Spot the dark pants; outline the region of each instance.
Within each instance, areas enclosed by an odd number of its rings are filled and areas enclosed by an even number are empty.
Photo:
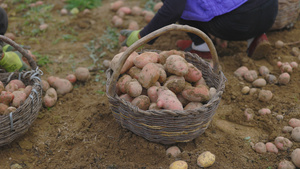
[[[5,10],[0,7],[0,35],[4,35],[6,32],[8,25],[8,18],[6,13]]]
[[[269,30],[275,21],[277,15],[278,7],[278,0],[269,0],[265,2],[258,7],[249,10],[249,6],[253,6],[250,0],[236,9],[228,13],[218,16],[214,18],[208,22],[203,22],[186,20],[180,19],[179,24],[191,26],[197,28],[207,34],[211,34],[218,38],[225,40],[231,41],[235,41],[246,40],[260,35],[264,33]],[[191,33],[188,33],[193,42],[197,45],[204,43],[204,41],[199,37]]]

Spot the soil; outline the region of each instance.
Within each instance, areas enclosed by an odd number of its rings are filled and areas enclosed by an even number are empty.
[[[226,87],[217,111],[205,133],[190,142],[172,144],[179,147],[182,152],[177,158],[166,155],[166,149],[173,145],[165,145],[151,142],[125,129],[114,119],[105,91],[106,76],[104,67],[91,71],[92,77],[85,83],[76,83],[72,92],[60,97],[54,107],[49,109],[43,107],[40,111],[38,117],[25,135],[21,136],[10,144],[0,148],[0,168],[9,168],[16,163],[25,168],[92,168],[123,169],[131,168],[146,169],[168,168],[171,163],[177,160],[183,160],[187,162],[190,168],[198,168],[196,161],[198,156],[205,151],[209,151],[216,155],[216,160],[211,169],[233,168],[248,169],[258,168],[265,169],[277,168],[280,161],[285,159],[291,161],[290,155],[293,150],[300,147],[300,143],[292,140],[290,133],[283,133],[282,128],[288,125],[288,121],[292,118],[300,118],[300,109],[299,105],[300,91],[299,85],[300,79],[299,69],[294,69],[290,82],[286,85],[266,85],[263,89],[271,90],[274,96],[269,102],[262,102],[257,99],[257,95],[243,95],[240,90],[245,86],[251,86],[251,84],[234,76],[233,72],[241,66],[246,66],[250,69],[257,70],[263,65],[267,66],[272,74],[278,77],[280,71],[276,64],[277,61],[288,62],[294,61],[299,62],[298,58],[291,54],[292,47],[299,47],[299,44],[286,46],[278,49],[272,46],[272,52],[268,59],[254,60],[248,58],[246,52],[246,41],[228,42],[228,47],[224,49],[216,46],[222,70],[227,79]],[[94,63],[85,45],[104,34],[108,27],[113,27],[110,21],[115,12],[109,10],[109,6],[112,1],[103,0],[101,6],[92,10],[89,14],[80,13],[76,16],[71,15],[61,16],[60,11],[66,3],[59,0],[45,0],[44,4],[53,4],[54,8],[50,11],[51,19],[47,30],[35,36],[22,33],[32,29],[30,24],[25,25],[23,16],[26,9],[20,12],[15,12],[12,3],[8,3],[9,27],[8,31],[15,34],[17,43],[31,45],[31,50],[40,54],[49,56],[50,63],[39,68],[44,72],[42,79],[47,79],[50,75],[61,77],[73,72],[76,67],[87,67],[91,68]],[[276,153],[257,153],[251,148],[250,143],[266,142],[273,142],[278,135],[288,138],[293,142],[293,146],[286,151],[280,151]],[[144,45],[149,49],[166,50],[177,49],[175,45],[176,40],[189,38],[184,32],[171,32],[162,36],[152,45]],[[266,32],[272,45],[278,40],[285,42],[292,42],[300,40],[300,21],[298,21],[292,29]],[[117,31],[126,28],[126,24],[132,19],[137,20],[141,28],[147,24],[141,16],[125,16],[123,27],[118,27]],[[99,63],[106,59],[110,59],[119,52],[120,46],[113,50],[106,50],[106,55],[100,58]],[[253,120],[247,121],[244,115],[245,108],[251,108],[255,114]],[[56,43],[52,43],[67,34],[76,35],[76,41],[60,40]],[[258,110],[265,107],[270,108],[273,113],[263,116],[258,115]],[[146,1],[125,1],[129,6],[138,5],[143,6]],[[283,115],[283,119],[277,120],[276,115]]]

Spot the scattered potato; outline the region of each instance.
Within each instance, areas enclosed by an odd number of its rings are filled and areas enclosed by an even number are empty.
[[[292,131],[291,137],[292,137],[294,141],[299,142],[300,142],[300,127],[295,127]]]
[[[267,149],[266,150],[266,145],[264,143],[260,142],[259,142],[255,144],[254,148],[257,153],[266,153]]]
[[[300,127],[300,119],[292,118],[289,120],[289,125],[294,128],[296,127]]]
[[[266,81],[270,84],[274,84],[278,82],[278,81],[275,75],[269,74],[268,73],[265,77]]]
[[[258,97],[259,100],[263,102],[267,102],[271,100],[273,96],[272,92],[269,90],[260,90]]]
[[[252,82],[257,79],[258,76],[256,71],[254,70],[250,70],[245,72],[243,78],[244,76],[244,79],[248,82]]]
[[[75,83],[77,79],[76,78],[75,74],[68,74],[66,77],[66,79],[70,81],[71,83]]]
[[[43,105],[48,108],[53,107],[57,101],[57,99],[58,99],[56,90],[53,88],[49,88],[46,92],[46,93],[43,99]]]
[[[284,126],[282,130],[283,133],[288,133],[292,132],[293,128],[294,127],[288,126]]]
[[[244,86],[241,91],[243,95],[244,94],[245,95],[249,93],[250,92],[250,88],[248,86]]]
[[[209,167],[213,165],[215,161],[215,155],[208,151],[202,153],[198,156],[197,161],[197,165],[201,167]]]
[[[279,40],[275,42],[275,47],[278,48],[282,48],[284,46],[284,42],[280,40]]]
[[[72,91],[73,90],[73,86],[71,82],[69,80],[65,79],[64,79],[59,78],[55,80],[51,86],[51,87],[55,88],[58,95],[64,95]]]
[[[203,85],[207,85],[203,77],[201,77],[201,79],[197,81],[194,85],[195,87],[201,84]]]
[[[135,21],[131,20],[133,21],[130,21],[127,29],[130,30],[139,30],[140,29],[139,24]]]
[[[292,54],[297,57],[298,56],[300,55],[300,51],[298,47],[292,47]]]
[[[270,73],[269,69],[265,66],[261,66],[259,69],[259,74],[264,77]]]
[[[154,12],[150,11],[144,11],[144,18],[146,22],[147,23],[148,23],[152,20],[155,15]]]
[[[263,108],[261,109],[257,112],[261,115],[271,114],[271,110],[267,108]]]
[[[298,68],[298,63],[296,62],[290,62],[290,66],[294,69]]]
[[[285,150],[283,151],[287,150],[287,149],[292,147],[293,143],[288,139],[281,136],[277,137],[276,137],[274,141],[274,142],[276,146],[279,150]]]
[[[170,155],[174,157],[176,157],[181,153],[180,149],[176,146],[171,146],[173,147],[169,147],[166,151],[166,155]]]
[[[267,143],[266,144],[266,150],[269,152],[274,153],[278,153],[278,149],[277,148],[273,143],[269,142]]]
[[[296,167],[300,167],[300,148],[296,148],[295,151],[294,149],[291,155],[292,162],[294,163]]]
[[[137,16],[141,15],[142,13],[142,8],[141,8],[138,6],[133,6],[131,10],[132,15]]]
[[[247,67],[246,66],[242,66],[238,68],[234,73],[234,75],[240,79],[241,81],[243,78],[245,73],[249,71]]]
[[[290,80],[290,76],[289,73],[284,73],[280,74],[280,75],[278,79],[278,83],[282,85],[284,85],[288,84]]]
[[[113,11],[117,11],[120,7],[124,5],[124,1],[120,0],[113,2],[110,4],[110,9]]]
[[[252,82],[252,85],[255,87],[259,87],[260,88],[266,86],[266,82],[267,83],[265,79],[261,78],[259,78],[257,79]]]
[[[159,2],[155,4],[153,9],[156,13],[163,5],[163,2]]]
[[[295,165],[291,162],[286,160],[282,160],[278,165],[278,169],[296,169]]]
[[[86,82],[90,77],[90,73],[88,69],[84,67],[78,67],[77,69],[76,67],[75,73],[76,79],[79,81]]]
[[[252,109],[248,108],[246,108],[244,112],[245,118],[246,116],[246,121],[249,121],[253,119],[253,117],[254,111]]]
[[[185,161],[180,160],[173,162],[169,167],[169,169],[188,169],[188,165]]]

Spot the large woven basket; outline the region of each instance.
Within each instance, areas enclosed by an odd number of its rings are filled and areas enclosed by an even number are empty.
[[[5,85],[10,81],[14,79],[18,79],[22,81],[26,85],[32,85],[32,90],[29,96],[22,105],[15,110],[6,115],[0,115],[0,146],[6,145],[10,143],[25,133],[32,124],[36,118],[42,105],[42,92],[41,81],[40,77],[42,73],[38,68],[36,63],[28,53],[22,48],[13,41],[5,37],[0,35],[0,40],[1,40],[12,46],[17,50],[25,57],[27,58],[32,69],[31,71],[27,71],[8,73],[0,73],[0,80]]]
[[[123,127],[138,135],[143,137],[150,141],[165,144],[172,144],[178,142],[187,142],[194,139],[203,133],[208,126],[214,115],[220,101],[225,87],[226,79],[224,75],[219,69],[219,63],[217,54],[212,42],[204,33],[197,29],[186,25],[180,25],[172,24],[153,32],[137,41],[124,52],[119,62],[116,70],[108,69],[106,73],[107,77],[106,93],[111,106],[112,112],[115,118],[121,125]],[[218,91],[207,104],[205,104],[200,108],[192,110],[177,111],[165,110],[150,110],[144,111],[124,100],[119,98],[115,89],[117,80],[120,74],[120,70],[128,56],[134,51],[147,42],[163,34],[175,30],[176,30],[194,33],[203,39],[208,45],[213,57],[213,70],[209,63],[200,58],[196,54],[186,53],[186,60],[194,65],[202,71],[203,77],[209,87],[215,87]]]
[[[279,30],[285,28],[289,28],[293,27],[299,16],[300,10],[300,1],[298,0],[278,0],[278,13],[275,21],[271,28],[271,30]]]

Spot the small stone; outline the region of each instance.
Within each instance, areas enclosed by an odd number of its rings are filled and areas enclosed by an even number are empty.
[[[198,156],[197,161],[197,165],[201,167],[209,167],[213,165],[215,161],[215,155],[208,151],[207,151],[205,152],[204,152]]]
[[[250,88],[248,86],[244,86],[246,87],[243,87],[241,91],[243,95],[244,94],[245,95],[249,93],[250,92]]]
[[[17,164],[14,164],[9,167],[12,169],[22,169],[23,167],[21,165]]]
[[[282,130],[283,133],[288,133],[292,132],[293,128],[294,127],[288,126],[284,126]]]

